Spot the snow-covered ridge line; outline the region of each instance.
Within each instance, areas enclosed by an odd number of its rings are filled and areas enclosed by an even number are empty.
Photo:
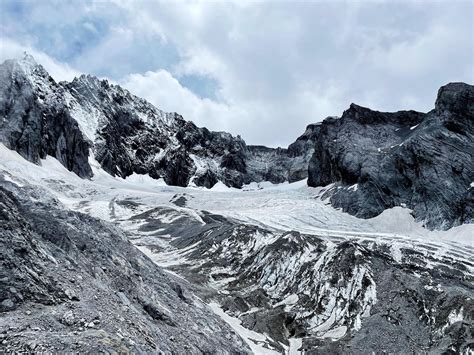
[[[27,159],[36,163],[47,155],[55,157],[67,168],[82,177],[91,177],[92,172],[87,160],[87,154],[92,153],[94,158],[108,174],[125,178],[133,174],[146,174],[155,179],[164,179],[169,185],[184,186],[192,184],[209,188],[220,182],[227,186],[240,187],[251,182],[268,180],[273,182],[294,181],[307,177],[307,165],[313,150],[314,129],[309,126],[304,134],[287,149],[278,149],[247,146],[242,139],[225,132],[214,132],[198,127],[190,121],[185,121],[179,114],[165,112],[117,85],[90,75],[82,75],[70,82],[56,83],[41,65],[37,64],[30,55],[23,59],[7,61],[0,65],[1,96],[10,99],[1,101],[6,116],[0,125],[0,140],[10,148],[15,149]],[[30,112],[28,120],[20,120],[21,112]],[[19,135],[25,137],[20,141],[14,138]]]

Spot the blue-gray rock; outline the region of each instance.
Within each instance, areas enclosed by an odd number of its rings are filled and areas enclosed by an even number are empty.
[[[473,208],[474,204],[472,183],[474,179],[474,87],[463,83],[452,83],[440,88],[434,109],[426,114],[412,111],[389,113],[375,111],[352,104],[343,114],[341,118],[329,118],[322,122],[314,153],[309,164],[308,185],[313,186],[322,186],[332,183],[336,184],[324,195],[330,198],[332,205],[358,217],[365,218],[374,217],[386,209],[399,205],[411,208],[416,219],[422,221],[430,228],[447,228],[461,224],[474,222]]]
[[[53,80],[41,65],[36,64],[31,56],[26,56],[22,61],[7,60],[0,67],[0,140],[9,148],[15,150],[25,158],[37,164],[48,155],[56,158],[67,168],[81,177],[87,178],[92,176],[92,171],[88,159],[90,144],[83,135],[75,119],[71,116],[64,98],[64,89]]]

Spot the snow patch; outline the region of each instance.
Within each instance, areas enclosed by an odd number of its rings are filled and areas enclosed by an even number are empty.
[[[3,177],[4,180],[12,183],[20,187],[23,187],[24,185],[13,179],[7,174],[4,174]]]
[[[210,302],[209,306],[215,314],[222,318],[225,322],[231,326],[237,334],[241,336],[255,354],[262,355],[275,355],[280,353],[268,344],[272,340],[265,335],[253,331],[246,328],[241,325],[241,320],[231,316],[224,312],[220,305],[214,302]]]
[[[350,186],[348,189],[354,191],[352,192],[356,192],[358,189],[358,185],[357,183],[355,184]]]

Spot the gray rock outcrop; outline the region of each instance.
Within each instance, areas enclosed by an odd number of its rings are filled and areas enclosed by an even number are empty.
[[[117,353],[122,352],[145,353],[220,353],[225,354],[250,353],[250,349],[239,336],[201,301],[194,296],[183,281],[169,275],[129,243],[124,232],[106,222],[66,209],[46,191],[32,186],[19,187],[3,179],[0,172],[0,353]]]
[[[81,177],[87,178],[92,176],[92,171],[88,161],[90,143],[86,140],[75,119],[71,116],[64,98],[64,89],[52,79],[42,66],[38,65],[31,56],[26,56],[22,61],[8,60],[0,65],[0,140],[9,148],[15,150],[25,158],[37,164],[48,155],[56,158],[67,168]]]
[[[385,209],[400,205],[411,208],[416,219],[424,222],[428,228],[447,228],[461,224],[474,222],[474,189],[471,185],[474,180],[474,87],[463,83],[452,83],[440,88],[434,109],[426,114],[413,111],[403,111],[392,113],[378,112],[352,104],[343,114],[341,118],[329,118],[322,122],[314,153],[309,164],[308,185],[321,186],[336,183],[324,196],[329,197],[332,205],[358,217],[369,218],[378,215]]]

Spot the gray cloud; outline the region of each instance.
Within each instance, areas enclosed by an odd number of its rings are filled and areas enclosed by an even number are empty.
[[[16,40],[24,42],[27,37],[33,47],[80,70],[111,76],[134,92],[144,96],[159,107],[181,113],[198,124],[241,135],[252,144],[287,145],[303,131],[306,124],[319,121],[330,115],[339,115],[352,101],[379,110],[415,109],[423,111],[431,110],[438,87],[450,81],[473,82],[474,4],[470,1],[433,2],[384,1],[350,2],[196,2],[119,1],[105,5],[92,3],[79,10],[81,31],[75,30],[78,25],[66,23],[70,32],[80,39],[83,30],[94,40],[74,51],[62,36],[54,35],[50,42],[65,46],[61,53],[69,53],[60,58],[46,46],[38,47],[39,42],[31,39],[33,28],[28,29]],[[215,92],[206,99],[179,84],[182,78],[209,78]],[[54,27],[54,18],[44,14],[45,19]],[[11,27],[7,35],[13,38]]]

